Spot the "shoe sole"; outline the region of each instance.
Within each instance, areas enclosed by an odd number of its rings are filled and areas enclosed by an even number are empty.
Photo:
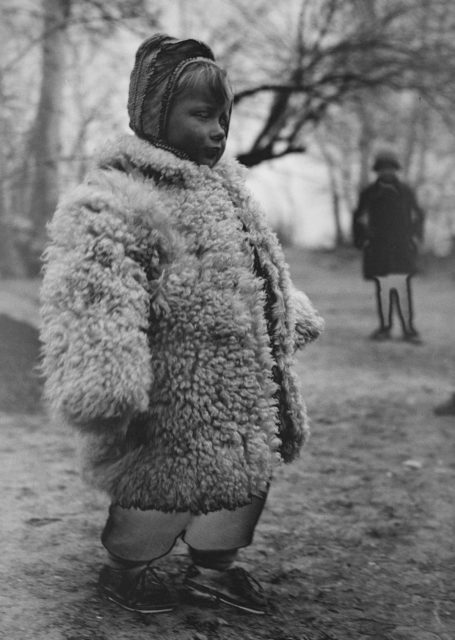
[[[197,585],[186,583],[184,586],[186,590],[195,595],[214,602],[220,602],[237,609],[250,613],[261,615],[265,615],[267,611],[260,609],[253,608],[241,604],[218,592],[214,591],[209,588],[202,585]]]
[[[155,614],[172,612],[175,609],[176,605],[170,605],[152,609],[150,608],[142,609],[136,608],[129,606],[125,603],[116,599],[107,593],[101,591],[101,596],[106,599],[115,604],[126,610],[139,613],[146,614]]]

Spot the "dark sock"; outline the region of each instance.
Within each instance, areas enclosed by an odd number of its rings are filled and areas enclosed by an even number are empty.
[[[122,559],[112,555],[113,554],[108,553],[108,564],[113,568],[119,570],[130,572],[134,574],[140,570],[148,564],[147,562],[143,562],[133,561]]]
[[[238,551],[237,549],[225,550],[201,550],[195,549],[190,546],[189,549],[190,556],[193,562],[196,566],[223,571],[227,570],[232,564],[236,558]]]

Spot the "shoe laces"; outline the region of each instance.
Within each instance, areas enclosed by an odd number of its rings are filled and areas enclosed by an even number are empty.
[[[245,588],[245,587],[250,591],[256,592],[262,595],[263,589],[261,585],[251,574],[241,567],[235,567],[229,571],[233,579],[240,587]]]
[[[132,597],[134,594],[141,595],[155,592],[164,588],[165,584],[156,571],[149,563],[138,574],[133,581],[131,589],[131,593]]]

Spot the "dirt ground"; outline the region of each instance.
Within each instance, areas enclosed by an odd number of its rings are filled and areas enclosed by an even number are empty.
[[[97,574],[105,556],[98,539],[106,515],[106,499],[81,485],[78,475],[74,443],[68,431],[50,424],[38,406],[39,386],[33,366],[38,350],[36,327],[37,283],[0,282],[0,476],[2,501],[0,570],[1,574],[0,637],[10,640],[213,640],[455,640],[455,418],[436,418],[431,409],[455,388],[455,344],[453,338],[455,310],[455,269],[429,265],[415,281],[416,320],[425,344],[416,347],[396,339],[384,344],[366,340],[375,323],[372,287],[360,279],[357,255],[289,251],[293,279],[308,292],[327,320],[325,335],[298,357],[298,365],[312,423],[312,437],[299,462],[280,468],[252,546],[241,556],[262,583],[270,599],[270,612],[264,617],[236,613],[221,605],[202,606],[183,597],[177,612],[144,619],[101,600],[96,591]],[[179,544],[164,564],[178,592],[186,562],[184,546]]]

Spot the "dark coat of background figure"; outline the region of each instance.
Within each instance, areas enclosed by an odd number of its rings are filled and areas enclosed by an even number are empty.
[[[421,241],[423,237],[424,214],[417,202],[414,192],[409,186],[400,180],[394,171],[384,171],[379,174],[378,178],[361,192],[358,204],[353,217],[353,234],[355,247],[363,250],[363,274],[366,279],[393,274],[414,274],[417,269],[417,240]]]

